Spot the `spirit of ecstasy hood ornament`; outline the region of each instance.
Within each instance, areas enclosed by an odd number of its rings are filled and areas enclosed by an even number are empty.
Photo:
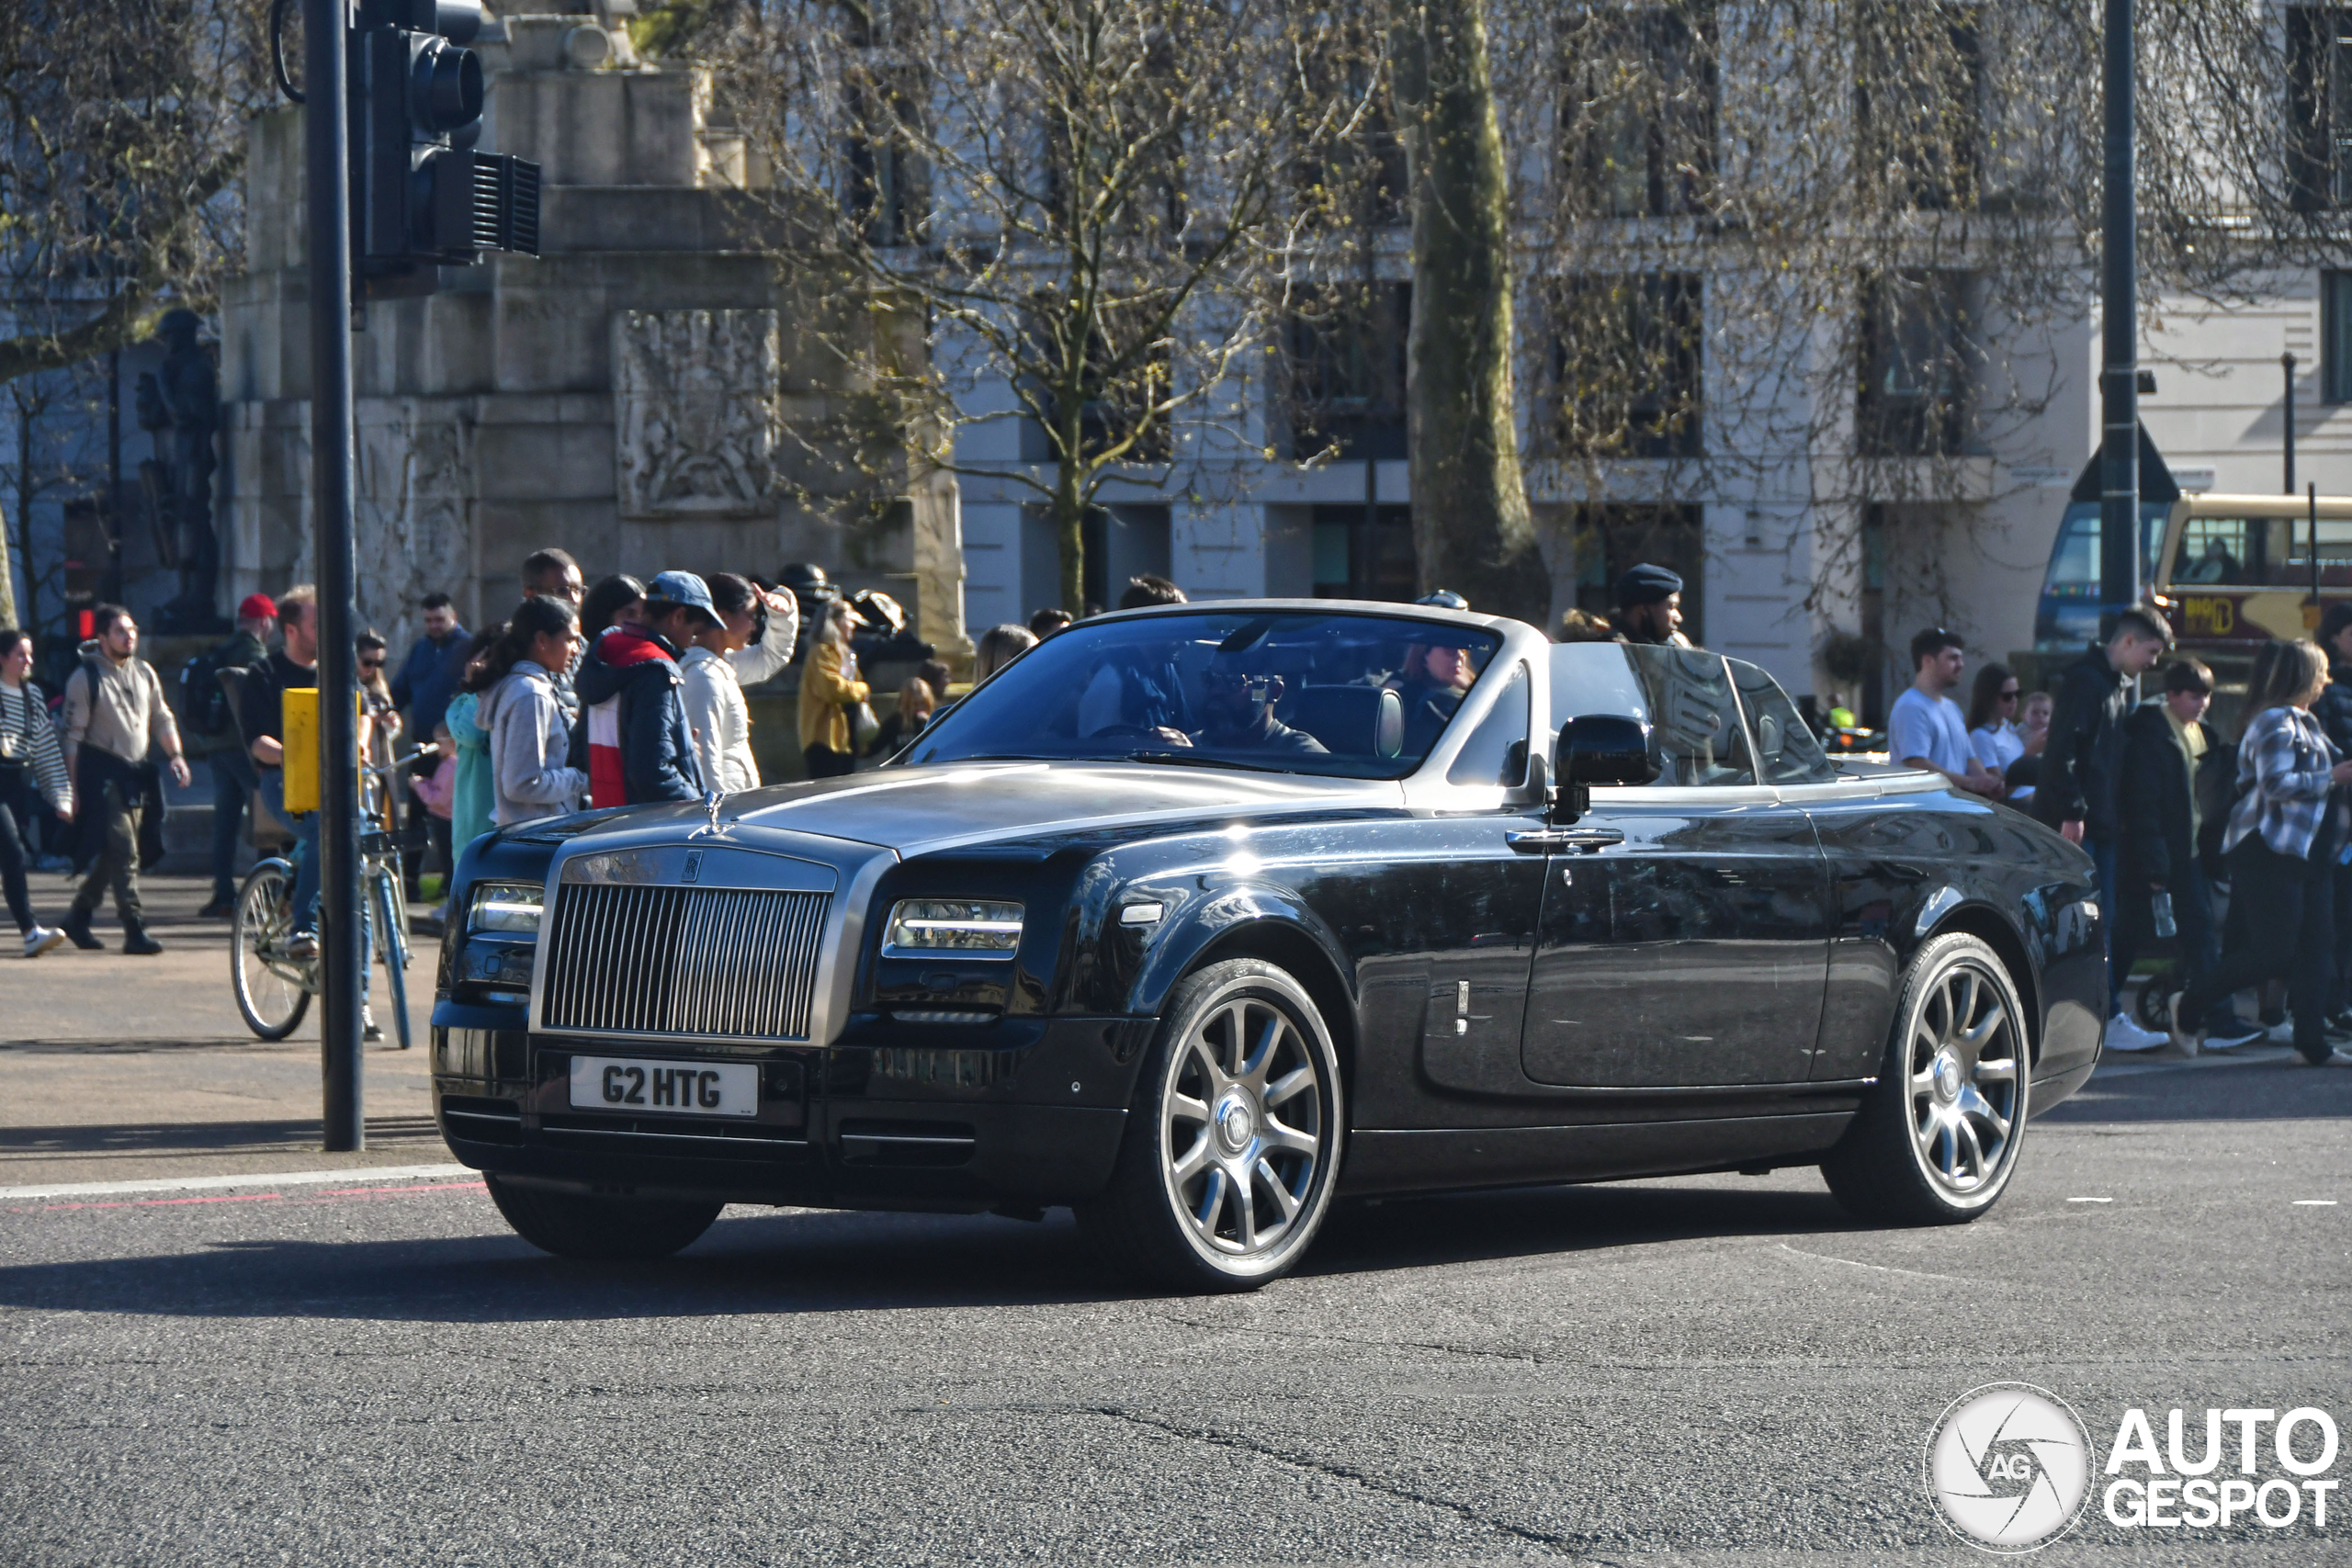
[[[719,822],[719,815],[727,792],[713,789],[706,795],[702,803],[709,818],[707,827],[698,829],[689,837],[699,837],[706,833],[722,837],[728,829]]]

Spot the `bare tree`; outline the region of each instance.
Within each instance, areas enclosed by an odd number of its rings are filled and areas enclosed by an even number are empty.
[[[64,367],[145,338],[169,305],[208,310],[219,278],[238,265],[243,236],[236,185],[243,165],[247,118],[273,96],[266,56],[266,0],[112,0],[98,6],[22,0],[0,8],[0,382]]]
[[[864,289],[876,321],[832,345],[893,398],[904,428],[927,432],[919,459],[954,468],[953,432],[997,423],[1021,426],[1020,460],[986,470],[1032,490],[1049,509],[1058,544],[1061,600],[1075,612],[1083,604],[1083,520],[1104,494],[1163,489],[1247,432],[1218,394],[1264,341],[1263,279],[1282,273],[1296,240],[1287,171],[1302,142],[1321,134],[1304,70],[1329,20],[1283,3],[1247,7],[1194,0],[780,0],[705,17],[692,47],[716,68],[722,100],[773,173],[761,196],[801,237],[785,264]]]
[[[1812,531],[1807,607],[1829,609],[1856,573],[1864,516],[1889,505],[1945,518],[1946,548],[1918,552],[1921,596],[1941,594],[1940,564],[1957,550],[1998,548],[1974,521],[2001,484],[1990,457],[2009,447],[2079,367],[2059,364],[2052,339],[2089,314],[2100,239],[2100,43],[2097,8],[2032,0],[2000,6],[1951,0],[1642,0],[1632,5],[1487,0],[1525,321],[1521,333],[1539,488],[1570,498],[1564,531],[1591,526],[1595,507],[1764,501],[1801,512]],[[2341,155],[2352,76],[2320,13],[2214,0],[2141,6],[2140,128],[2142,310],[2152,321],[2168,296],[2228,304],[2258,296],[2280,273],[2344,256],[2352,173]]]
[[[1417,554],[1422,588],[1453,587],[1484,608],[1542,621],[1550,599],[1519,462],[1513,302],[1515,275],[1508,169],[1490,76],[1485,0],[1399,0],[1394,22],[1394,92],[1411,163],[1411,249],[1416,293],[1407,396]]]

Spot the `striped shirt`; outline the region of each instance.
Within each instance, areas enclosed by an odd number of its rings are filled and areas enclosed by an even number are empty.
[[[17,689],[0,682],[0,750],[12,753],[21,765],[29,768],[40,789],[56,811],[63,812],[72,807],[72,790],[54,725],[39,685],[29,682]]]
[[[2232,812],[2223,844],[2225,852],[2254,832],[2275,852],[2292,859],[2306,859],[2329,803],[2335,754],[2318,720],[2304,709],[2276,707],[2261,711],[2248,725],[2239,750],[2238,780],[2245,793]]]

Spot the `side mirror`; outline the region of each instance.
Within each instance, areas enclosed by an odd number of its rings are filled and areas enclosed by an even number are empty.
[[[1644,784],[1657,777],[1649,756],[1649,726],[1623,715],[1596,714],[1574,717],[1559,731],[1555,775],[1560,784],[1553,812],[1560,820],[1573,822],[1589,809],[1589,788],[1595,784]]]

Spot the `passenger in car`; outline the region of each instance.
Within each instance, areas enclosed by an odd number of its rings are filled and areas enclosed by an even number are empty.
[[[1436,642],[1409,645],[1403,665],[1386,684],[1397,692],[1405,711],[1405,747],[1416,754],[1425,753],[1454,715],[1479,672],[1468,647],[1463,645]]]

